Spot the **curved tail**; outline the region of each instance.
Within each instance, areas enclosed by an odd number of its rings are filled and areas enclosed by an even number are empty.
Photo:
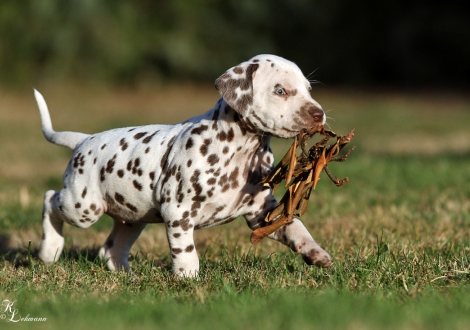
[[[73,150],[79,144],[86,138],[90,136],[84,133],[72,132],[64,131],[66,132],[55,132],[52,127],[52,124],[50,116],[47,105],[42,95],[35,89],[34,90],[35,97],[38,105],[42,124],[42,130],[45,137],[51,143],[67,147]]]

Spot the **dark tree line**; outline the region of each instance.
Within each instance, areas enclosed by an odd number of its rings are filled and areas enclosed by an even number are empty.
[[[213,80],[229,67],[260,53],[274,53],[294,61],[308,74],[314,71],[312,78],[327,84],[345,84],[355,86],[448,87],[469,88],[470,62],[470,16],[466,6],[449,2],[427,3],[396,1],[282,0],[104,0],[100,1],[82,0],[1,0],[0,5],[0,82],[4,84],[22,84],[41,79],[91,79],[109,83],[130,84],[144,80]]]

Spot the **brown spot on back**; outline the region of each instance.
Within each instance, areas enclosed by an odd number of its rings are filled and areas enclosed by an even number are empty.
[[[191,148],[193,146],[194,142],[193,142],[192,138],[189,138],[185,146],[185,148],[186,150]]]
[[[128,145],[125,139],[126,138],[122,138],[120,141],[121,150],[123,151],[127,149],[128,147]]]
[[[142,143],[146,143],[145,144],[149,143],[152,139],[159,131],[158,129],[157,131],[156,131],[151,135],[148,136],[142,140]]]
[[[106,172],[108,173],[112,173],[114,168],[115,162],[117,155],[118,154],[115,154],[112,159],[108,160],[106,168]]]
[[[161,162],[160,164],[163,171],[164,172],[166,172],[167,166],[167,159],[170,152],[172,148],[173,144],[174,141],[176,137],[174,135],[169,141],[167,145],[167,148],[163,156],[162,157]]]
[[[206,125],[202,125],[200,126],[195,128],[191,130],[191,134],[195,134],[198,135],[207,130],[208,128],[208,126]]]
[[[138,133],[134,135],[134,139],[137,140],[141,138],[147,134],[147,132],[142,132]]]

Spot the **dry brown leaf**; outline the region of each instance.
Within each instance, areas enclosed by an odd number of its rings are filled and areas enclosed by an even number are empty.
[[[350,131],[348,135],[344,136],[339,136],[333,132],[322,127],[320,130],[316,130],[309,132],[302,132],[294,138],[294,142],[282,159],[275,167],[268,176],[261,181],[261,185],[269,187],[274,191],[283,180],[285,180],[285,185],[288,189],[281,200],[275,208],[266,216],[265,221],[269,224],[253,231],[250,240],[253,245],[263,238],[269,235],[284,225],[292,221],[296,209],[298,217],[306,212],[310,195],[313,188],[314,190],[323,170],[327,173],[328,177],[339,187],[349,180],[347,178],[340,180],[332,175],[328,169],[327,164],[332,161],[344,162],[354,148],[354,147],[347,151],[347,152],[342,158],[335,158],[340,152],[351,140],[354,136],[354,129]],[[314,145],[307,151],[306,148],[306,140],[318,132],[325,137],[319,142]],[[327,146],[328,139],[336,137],[337,139],[334,144]],[[300,145],[302,152],[301,156],[297,157],[297,149]]]

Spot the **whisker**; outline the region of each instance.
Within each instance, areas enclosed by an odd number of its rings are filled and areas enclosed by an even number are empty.
[[[311,75],[315,73],[319,68],[314,69],[309,75],[308,74],[306,78],[309,79]]]
[[[331,109],[324,110],[325,113],[330,112],[335,110],[332,109]]]
[[[324,86],[326,85],[322,82],[317,80],[307,80],[312,84],[320,84]]]
[[[326,115],[328,112],[335,111],[331,109],[327,109],[329,110],[324,110],[325,116],[326,116],[326,120],[325,125],[329,128],[327,129],[332,129],[332,124],[331,126],[329,122],[331,121],[335,122],[335,119],[333,117],[327,116]]]

